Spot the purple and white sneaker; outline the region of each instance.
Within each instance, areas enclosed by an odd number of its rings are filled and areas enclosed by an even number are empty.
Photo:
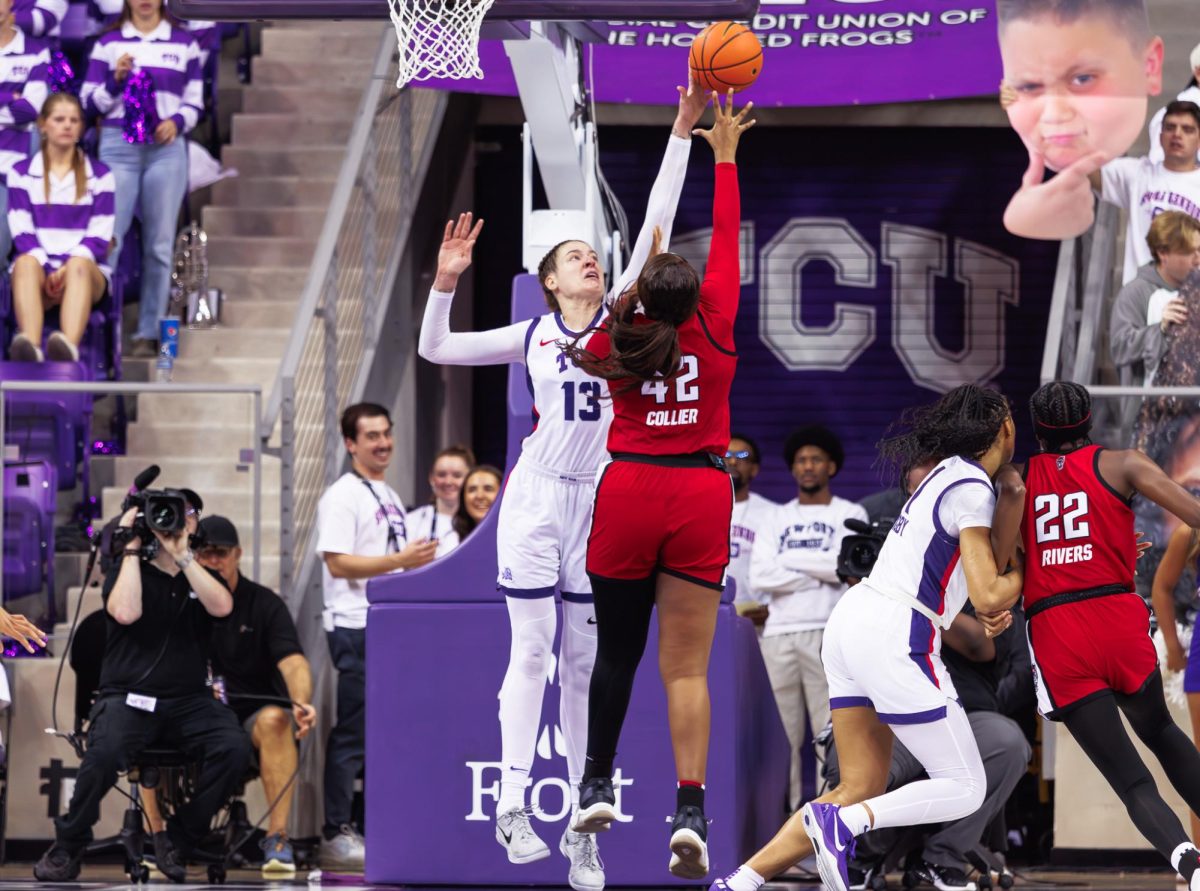
[[[829,891],[849,891],[849,881],[847,863],[854,853],[855,838],[840,818],[838,805],[826,803],[811,802],[803,806],[802,819],[804,828],[813,845],[818,867],[824,887]]]
[[[709,891],[730,891],[730,888],[726,881],[727,879],[732,878],[733,873],[729,876],[715,880],[710,886]]]

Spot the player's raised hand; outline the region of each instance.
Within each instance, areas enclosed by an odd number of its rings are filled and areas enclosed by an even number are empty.
[[[691,140],[693,131],[703,114],[711,98],[711,94],[705,92],[697,85],[689,67],[688,83],[686,87],[680,86],[676,87],[680,97],[678,113],[672,129],[673,136]]]
[[[1013,234],[1031,239],[1062,240],[1076,237],[1087,231],[1094,223],[1094,203],[1090,177],[1107,162],[1102,152],[1093,152],[1077,160],[1049,181],[1045,182],[1045,158],[1039,153],[1030,149],[1030,164],[1022,179],[1022,185],[1010,202],[1004,214],[1004,227]]]
[[[439,250],[437,274],[434,286],[436,290],[449,292],[455,290],[459,276],[471,265],[473,248],[481,231],[484,221],[480,219],[472,225],[473,214],[468,212],[459,215],[457,221],[449,220],[446,224],[442,243]]]
[[[746,119],[754,104],[750,102],[735,114],[733,102],[734,91],[729,89],[726,101],[722,103],[719,94],[715,91],[711,94],[715,113],[715,120],[711,130],[697,129],[692,132],[704,138],[713,148],[716,163],[731,163],[735,161],[737,145],[742,134],[756,123],[755,119]]]
[[[47,644],[46,634],[22,615],[11,614],[0,608],[0,635],[17,641],[28,653],[35,653],[38,646],[45,648]]]

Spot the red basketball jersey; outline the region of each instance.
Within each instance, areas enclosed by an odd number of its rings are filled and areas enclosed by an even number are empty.
[[[1021,530],[1025,550],[1024,603],[1026,610],[1048,596],[1119,584],[1134,591],[1134,570],[1137,557],[1133,513],[1127,501],[1100,477],[1098,466],[1102,446],[1092,445],[1064,454],[1038,454],[1029,460],[1026,473],[1026,500]]]
[[[614,417],[608,436],[608,451],[658,455],[688,454],[701,451],[725,455],[730,437],[729,395],[737,362],[732,340],[740,290],[739,248],[740,206],[736,165],[729,163],[716,164],[712,239],[697,314],[678,327],[682,372],[669,380],[645,382],[622,391],[620,382],[611,383]],[[610,347],[607,332],[601,329],[587,346],[596,355],[606,356]],[[648,323],[641,315],[637,321]]]

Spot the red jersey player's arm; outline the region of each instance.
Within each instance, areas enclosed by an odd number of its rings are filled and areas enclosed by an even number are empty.
[[[1184,488],[1169,478],[1159,466],[1142,452],[1130,449],[1117,451],[1103,450],[1099,457],[1099,471],[1103,479],[1116,491],[1126,497],[1137,492],[1173,514],[1188,526],[1195,528],[1200,527],[1200,502]]]
[[[1025,484],[1020,470],[1012,464],[1002,466],[994,479],[997,495],[997,500],[990,537],[996,565],[1003,571],[1011,562],[1019,540],[1021,523],[1025,501]]]
[[[715,167],[715,178],[713,216],[713,231],[704,279],[700,289],[700,308],[713,335],[727,348],[732,348],[732,333],[740,296],[740,273],[739,240],[741,218],[740,213],[740,197],[737,168],[735,163],[718,163]]]

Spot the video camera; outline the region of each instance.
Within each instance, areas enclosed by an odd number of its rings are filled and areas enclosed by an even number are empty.
[[[847,536],[843,539],[836,571],[843,583],[849,583],[850,579],[862,579],[867,577],[877,560],[889,530],[895,521],[891,518],[881,518],[871,524],[855,519],[844,520],[845,527],[856,534]]]
[[[138,510],[131,527],[117,527],[112,534],[112,553],[124,548],[134,536],[141,541],[140,557],[147,560],[153,559],[159,548],[159,543],[153,531],[169,536],[185,530],[188,505],[187,497],[182,490],[174,489],[155,490],[147,488],[160,474],[160,467],[152,464],[137,475],[121,506],[121,515],[135,506]]]

